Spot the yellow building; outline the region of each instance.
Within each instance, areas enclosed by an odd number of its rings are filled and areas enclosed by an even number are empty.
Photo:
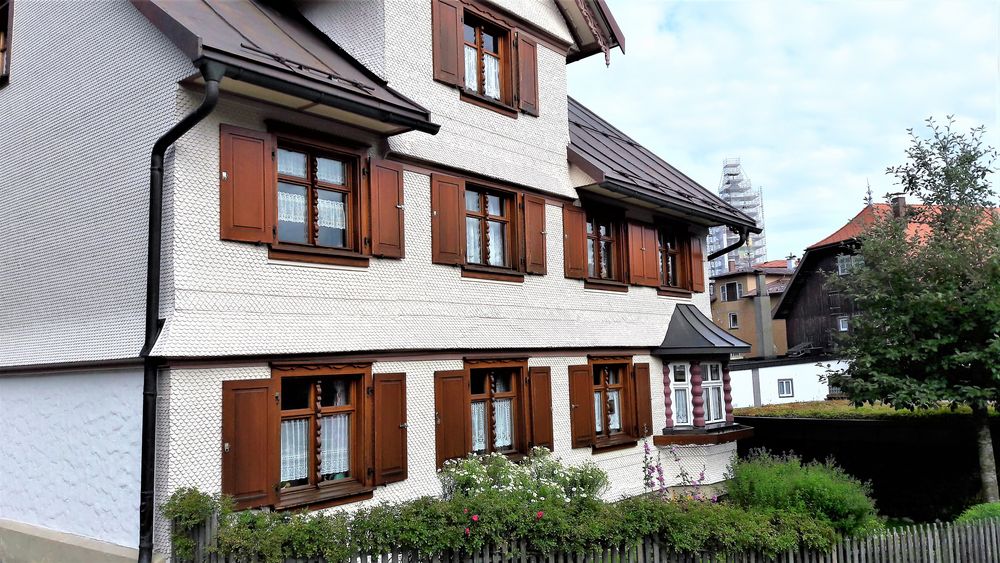
[[[746,358],[774,357],[787,354],[787,342],[785,321],[772,319],[771,309],[777,302],[794,272],[794,260],[776,260],[756,264],[750,268],[731,268],[728,272],[711,278],[710,288],[712,317],[715,323],[738,338],[753,345]],[[759,276],[763,278],[767,290],[763,300],[756,299]],[[758,330],[758,319],[761,315],[770,325],[771,331]],[[769,352],[761,348],[761,340],[773,340],[773,349]],[[759,301],[765,309],[759,316],[757,308]]]

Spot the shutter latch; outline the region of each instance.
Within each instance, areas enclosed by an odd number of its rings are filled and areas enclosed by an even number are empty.
[[[229,442],[225,442],[223,445],[223,449],[224,453],[228,453],[230,450],[230,444]]]
[[[400,429],[407,429],[408,427],[408,423],[404,422],[405,423],[401,423],[399,426]]]
[[[226,180],[228,179],[228,172],[226,171],[221,171],[220,174],[221,180],[225,181]]]
[[[403,204],[397,204],[396,207],[398,209],[403,210],[405,209],[405,205]]]

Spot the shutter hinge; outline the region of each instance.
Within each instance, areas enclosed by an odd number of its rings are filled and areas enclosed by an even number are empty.
[[[370,396],[374,395],[374,391],[373,387],[370,386],[366,388],[366,394]]]
[[[274,396],[276,404],[280,402],[280,392],[275,392]]]
[[[374,475],[374,469],[370,467],[368,467],[366,472],[369,477],[375,476]]]
[[[363,244],[367,247],[370,243],[371,242],[369,237],[367,236],[366,235],[363,239]]]
[[[368,167],[363,167],[361,171],[363,176],[367,176],[369,174],[369,170]]]

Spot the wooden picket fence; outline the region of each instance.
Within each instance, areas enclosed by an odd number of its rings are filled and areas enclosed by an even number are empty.
[[[860,539],[842,539],[827,554],[802,549],[785,552],[773,557],[758,553],[680,553],[671,551],[655,537],[647,537],[639,545],[617,548],[607,548],[586,553],[563,553],[545,554],[531,553],[523,541],[483,549],[477,553],[450,552],[430,557],[419,557],[415,552],[403,550],[378,555],[354,554],[349,563],[679,563],[973,563],[1000,562],[1000,518],[961,524],[950,523],[917,525],[892,530],[882,534]],[[195,530],[192,537],[195,541],[194,561],[201,563],[258,563],[257,558],[241,559],[216,553],[208,547],[214,544],[218,523],[214,516],[210,521]],[[285,563],[328,563],[322,558],[288,559]],[[172,563],[184,563],[174,556]]]

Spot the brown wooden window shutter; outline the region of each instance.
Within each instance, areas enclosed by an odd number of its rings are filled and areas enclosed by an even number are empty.
[[[691,288],[693,292],[705,292],[704,273],[704,257],[702,247],[703,237],[694,234],[690,238],[690,254]]]
[[[535,274],[546,274],[546,264],[546,204],[544,198],[531,195],[524,195],[525,249],[525,272]]]
[[[584,210],[571,204],[565,204],[563,208],[564,248],[564,255],[565,277],[580,279],[586,278],[587,273],[586,230],[586,214]]]
[[[518,60],[519,108],[527,114],[539,116],[538,91],[537,48],[537,43],[519,31],[517,46]]]
[[[465,457],[471,450],[471,403],[468,373],[464,369],[454,371],[440,371],[435,373],[435,422],[437,467],[442,467],[445,460]]]
[[[380,485],[405,480],[407,476],[407,427],[406,404],[406,378],[404,373],[373,375],[375,426],[374,424],[375,462],[375,484]]]
[[[238,510],[261,506],[272,505],[277,501],[279,427],[277,406],[271,379],[223,381],[222,422],[222,492],[232,497]]]
[[[404,215],[403,170],[401,165],[394,162],[379,160],[371,160],[371,244],[372,254],[376,256],[399,258],[404,258]]]
[[[530,367],[529,372],[530,412],[531,446],[544,447],[552,450],[554,446],[553,435],[551,382],[551,369],[547,367]]]
[[[434,79],[453,85],[462,86],[464,82],[464,60],[463,51],[464,43],[462,39],[463,26],[462,22],[463,10],[460,4],[452,0],[432,0],[432,42],[434,73]]]
[[[590,365],[580,365],[576,366],[569,366],[569,390],[572,448],[586,447],[594,444],[595,433],[593,380]]]
[[[465,222],[464,203],[465,181],[459,178],[433,173],[431,178],[432,236],[432,262],[442,264],[462,264],[465,260]]]
[[[266,243],[274,242],[275,209],[277,201],[276,188],[276,167],[274,162],[275,142],[274,136],[268,133],[222,125],[220,129],[220,237],[225,240]]]
[[[659,286],[659,254],[656,229],[650,226],[634,223],[628,223],[628,243],[629,281],[633,284],[647,286]]]
[[[653,434],[652,407],[652,400],[650,384],[650,368],[648,363],[637,363],[633,366],[635,378],[634,382],[635,387],[636,413],[638,436],[649,436]]]

